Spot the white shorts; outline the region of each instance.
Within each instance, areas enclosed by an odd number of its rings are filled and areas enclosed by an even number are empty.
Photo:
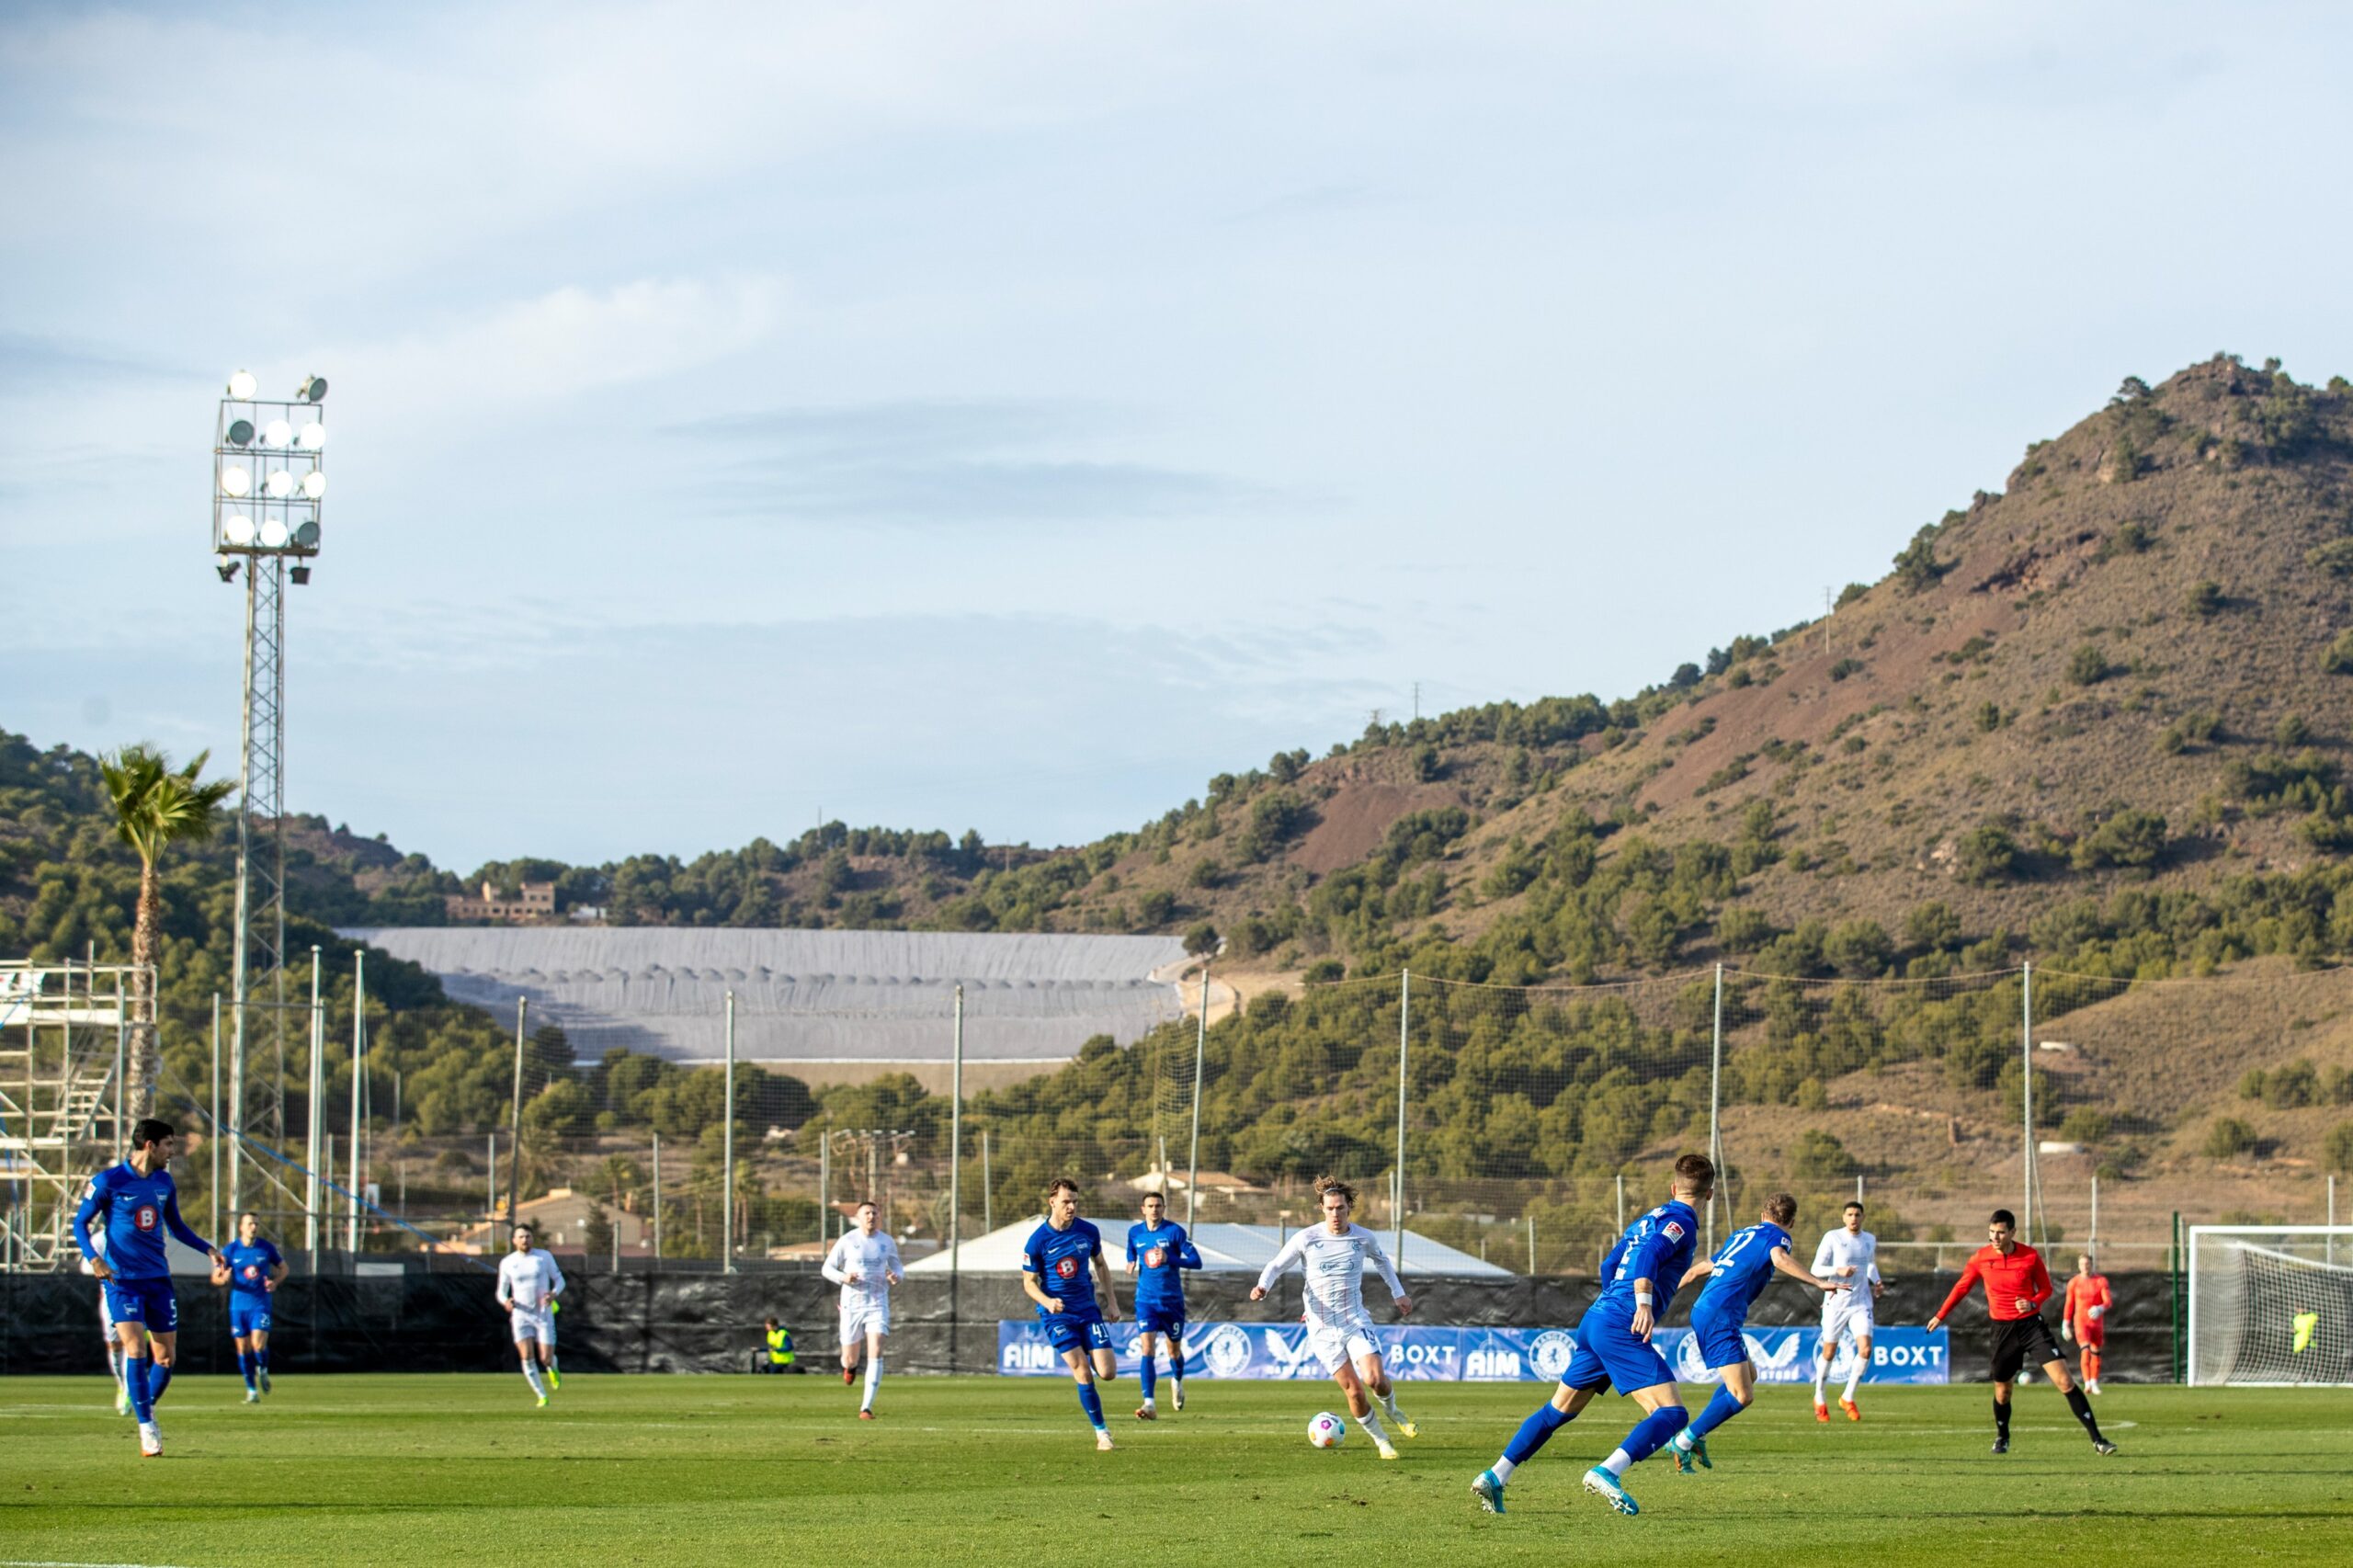
[[[862,1342],[869,1332],[888,1335],[891,1331],[891,1317],[888,1298],[876,1301],[845,1302],[839,1311],[840,1343],[845,1346]]]
[[[1820,1341],[1825,1347],[1836,1346],[1842,1339],[1851,1336],[1857,1339],[1871,1336],[1875,1329],[1874,1302],[1867,1285],[1856,1290],[1836,1292],[1825,1298]]]
[[[1344,1362],[1381,1353],[1371,1323],[1360,1313],[1343,1320],[1328,1321],[1311,1315],[1307,1320],[1309,1347],[1328,1375],[1336,1374]]]
[[[532,1340],[551,1346],[556,1343],[554,1312],[543,1305],[537,1308],[511,1307],[510,1323],[513,1340],[518,1344]]]

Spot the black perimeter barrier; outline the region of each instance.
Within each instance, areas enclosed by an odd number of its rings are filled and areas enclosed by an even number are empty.
[[[567,1372],[749,1372],[762,1346],[762,1319],[773,1315],[791,1329],[801,1367],[823,1372],[835,1354],[837,1290],[813,1272],[568,1272],[558,1337]],[[370,1274],[293,1273],[273,1298],[272,1365],[280,1371],[498,1372],[516,1364],[491,1274],[472,1269]],[[995,1369],[998,1320],[1032,1314],[1017,1276],[967,1274],[952,1286],[961,1322],[952,1321],[950,1278],[918,1274],[893,1290],[890,1362],[892,1372],[988,1374]],[[74,1275],[0,1274],[0,1373],[98,1374],[106,1369],[94,1278]],[[1415,1321],[1436,1325],[1574,1326],[1598,1288],[1590,1277],[1503,1279],[1409,1278]],[[2170,1279],[2162,1270],[2111,1274],[2117,1305],[2110,1310],[2104,1379],[2119,1381],[2170,1381],[2173,1354]],[[233,1374],[236,1357],[227,1328],[227,1292],[199,1275],[178,1277],[180,1370]],[[1247,1301],[1253,1278],[1236,1273],[1188,1279],[1188,1304],[1195,1321],[1279,1321],[1298,1315],[1300,1279],[1291,1274],[1264,1303]],[[1902,1278],[1889,1286],[1877,1312],[1882,1324],[1924,1324],[1959,1276],[1945,1272]],[[1984,1380],[1990,1335],[1980,1289],[1949,1323],[1955,1381]],[[1787,1282],[1769,1289],[1751,1315],[1759,1327],[1816,1322],[1818,1297]],[[1695,1290],[1683,1293],[1668,1323],[1683,1324]],[[1369,1293],[1376,1322],[1389,1317],[1376,1284]]]

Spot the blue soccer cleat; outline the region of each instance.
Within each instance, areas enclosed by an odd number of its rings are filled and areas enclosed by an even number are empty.
[[[1704,1437],[1692,1439],[1688,1447],[1678,1441],[1669,1445],[1675,1455],[1678,1473],[1694,1473],[1696,1469],[1713,1469]]]
[[[1604,1498],[1614,1510],[1630,1517],[1639,1513],[1639,1507],[1635,1500],[1616,1477],[1601,1466],[1596,1466],[1586,1473],[1582,1483],[1586,1490]]]
[[[1504,1501],[1505,1483],[1496,1477],[1491,1469],[1482,1472],[1472,1483],[1471,1488],[1484,1511],[1499,1516],[1506,1513]]]

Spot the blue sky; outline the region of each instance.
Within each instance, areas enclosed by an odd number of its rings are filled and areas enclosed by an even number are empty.
[[[2343,286],[2353,228],[2336,166],[2353,138],[2353,23],[2318,6],[1974,5],[672,5],[483,4],[460,6],[10,7],[0,29],[0,725],[93,748],[144,737],[234,767],[241,604],[209,569],[206,453],[221,382],[242,365],[277,390],[316,369],[332,381],[324,554],[290,605],[289,801],[465,869],[491,856],[697,852],[841,817],[1057,844],[1134,824],[1277,750],[1353,737],[1368,714],[1564,692],[1629,693],[1723,640],[1817,613],[1824,585],[1877,576],[1904,540],[2137,373],[2153,379],[2219,349],[2281,358],[2307,381],[2353,369]]]

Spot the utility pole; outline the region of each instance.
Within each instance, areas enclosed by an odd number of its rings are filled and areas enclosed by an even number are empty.
[[[1417,680],[1412,683],[1412,710],[1415,722],[1418,722],[1420,716],[1420,700],[1421,682]]]
[[[520,1167],[521,1147],[519,1122],[523,1098],[525,1039],[528,997],[517,996],[510,1128],[510,1175],[508,1193],[510,1229],[520,1222]]]

